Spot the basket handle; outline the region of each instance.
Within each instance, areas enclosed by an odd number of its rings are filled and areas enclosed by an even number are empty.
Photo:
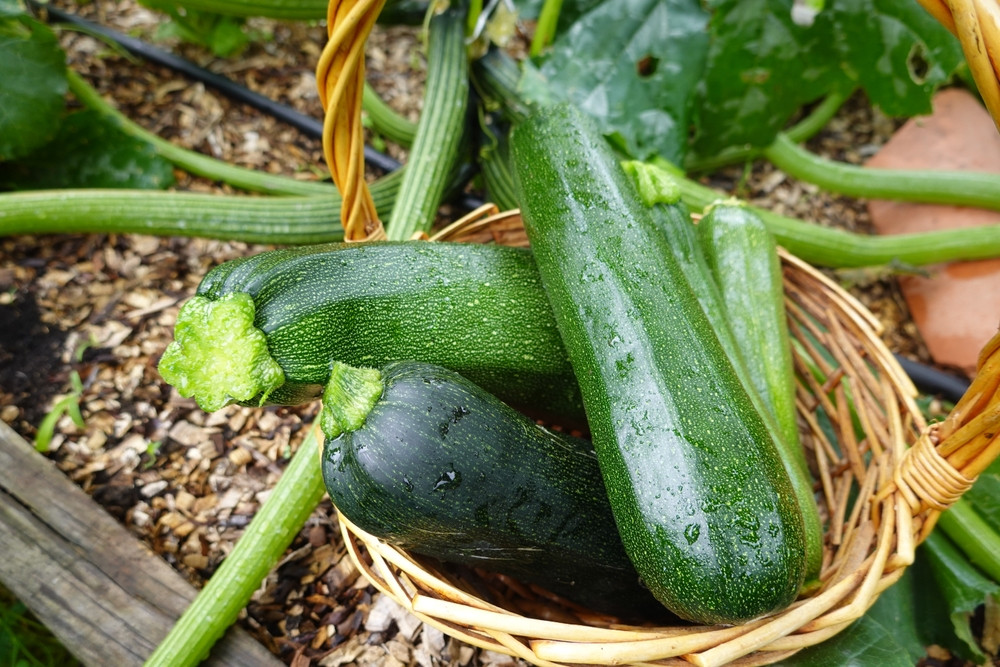
[[[906,451],[894,475],[895,488],[901,491],[916,514],[919,509],[926,508],[942,511],[959,499],[973,484],[978,476],[1000,455],[1000,331],[989,340],[980,353],[976,375],[966,392],[945,420],[930,427],[912,447]],[[893,489],[883,490],[883,495]]]
[[[354,241],[386,238],[365,177],[364,162],[364,137],[361,119],[361,105],[365,78],[364,49],[365,43],[386,0],[330,0],[327,13],[328,39],[316,67],[317,88],[324,110],[324,119],[322,141],[324,156],[335,184],[342,195],[341,218],[345,240]]]
[[[1000,128],[1000,64],[1000,7],[995,0],[917,0],[921,5],[940,23],[959,38],[965,56],[978,89],[996,125]]]

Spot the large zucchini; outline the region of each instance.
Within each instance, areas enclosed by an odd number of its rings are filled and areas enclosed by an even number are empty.
[[[504,573],[545,588],[597,611],[662,619],[665,611],[641,585],[619,538],[592,447],[584,440],[545,429],[456,373],[434,365],[415,362],[393,362],[378,370],[337,365],[323,399],[322,423],[326,437],[322,459],[323,478],[333,503],[344,516],[367,532],[410,551],[447,561]]]
[[[323,245],[271,251],[223,263],[209,272],[178,315],[173,341],[158,364],[161,375],[185,397],[193,396],[204,410],[214,411],[230,403],[295,405],[320,397],[334,362],[377,367],[391,360],[412,359],[434,363],[456,370],[511,404],[528,407],[539,414],[583,422],[579,392],[529,250],[490,245],[416,242],[379,242]]]
[[[803,521],[775,443],[747,393],[663,237],[659,234],[628,178],[592,122],[569,104],[543,108],[514,130],[511,140],[512,161],[523,215],[538,269],[578,380],[602,474],[625,547],[645,583],[659,600],[681,617],[700,623],[738,623],[789,605],[802,585],[805,571]]]

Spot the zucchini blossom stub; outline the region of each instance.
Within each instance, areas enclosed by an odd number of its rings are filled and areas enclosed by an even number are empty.
[[[158,365],[160,375],[184,397],[194,397],[200,408],[210,413],[234,402],[248,402],[254,400],[262,405],[270,393],[285,382],[284,372],[268,351],[265,334],[254,326],[255,307],[251,296],[245,293],[229,293],[217,299],[195,296],[188,300],[180,309],[175,327],[175,339],[166,349]]]

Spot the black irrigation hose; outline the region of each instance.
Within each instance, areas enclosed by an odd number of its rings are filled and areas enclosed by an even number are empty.
[[[132,54],[147,60],[167,67],[217,90],[224,95],[236,101],[244,103],[290,125],[309,137],[318,138],[322,136],[322,122],[239,85],[226,77],[212,72],[176,55],[158,48],[140,40],[105,27],[48,5],[43,5],[52,20],[77,26],[86,31],[117,43]],[[399,168],[400,163],[391,157],[365,146],[365,160],[380,171],[389,172]]]
[[[233,100],[244,103],[292,126],[308,136],[320,139],[322,135],[322,122],[248,89],[221,75],[212,72],[173,54],[157,48],[144,42],[45,4],[44,8],[53,20],[71,24],[115,42],[133,54],[174,70],[215,89]],[[921,392],[939,396],[951,402],[957,402],[969,386],[968,380],[896,354],[896,360]],[[365,158],[368,163],[385,172],[394,171],[401,166],[399,162],[369,146],[365,146]],[[481,200],[470,195],[463,195],[461,205],[472,210],[482,204]],[[43,6],[29,0],[36,7]]]
[[[924,393],[939,396],[953,403],[958,402],[968,388],[970,383],[967,379],[938,369],[907,358],[895,353],[896,359],[918,389]]]

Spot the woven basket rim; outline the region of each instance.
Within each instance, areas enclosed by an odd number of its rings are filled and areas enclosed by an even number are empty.
[[[918,392],[880,337],[881,325],[864,305],[818,270],[780,248],[790,325],[802,349],[808,336],[821,335],[838,348],[835,355],[840,368],[829,368],[825,384],[812,377],[805,365],[825,356],[816,350],[808,363],[801,349],[796,355],[797,371],[811,380],[799,384],[798,408],[817,470],[820,502],[829,515],[821,589],[777,613],[739,626],[691,626],[649,627],[621,624],[598,615],[567,621],[529,615],[486,601],[455,584],[447,573],[361,530],[344,517],[339,517],[342,534],[352,560],[366,579],[421,620],[471,645],[515,656],[542,667],[578,664],[644,664],[747,665],[770,664],[835,635],[863,615],[882,591],[897,581],[914,557],[915,548],[934,525],[938,512],[948,504],[939,497],[957,498],[972,482],[946,466],[961,479],[961,488],[942,491],[936,477],[925,475],[924,468],[936,466],[935,427],[928,427],[915,401]],[[442,231],[431,239],[527,245],[518,212],[487,207]],[[850,437],[839,443],[826,442],[815,415],[818,408],[845,423],[850,422],[847,393],[854,393],[855,419],[861,423],[864,438]],[[845,501],[853,490],[860,499],[851,506]]]

